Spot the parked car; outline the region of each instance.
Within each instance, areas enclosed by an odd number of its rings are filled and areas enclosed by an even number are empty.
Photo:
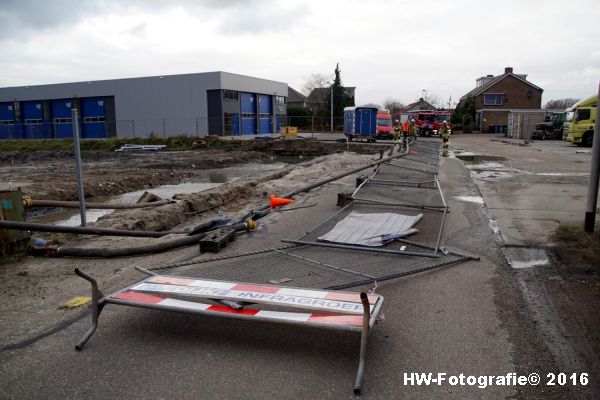
[[[563,128],[566,116],[566,112],[556,112],[546,115],[544,122],[537,123],[535,126],[535,130],[532,133],[532,139],[544,140],[551,139],[558,139],[562,140],[563,136]]]

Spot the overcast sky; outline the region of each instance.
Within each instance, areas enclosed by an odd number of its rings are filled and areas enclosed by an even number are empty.
[[[356,87],[356,104],[380,103],[389,96],[406,103],[418,100],[424,89],[446,103],[451,95],[453,102],[474,87],[476,78],[488,74],[500,75],[506,66],[513,67],[515,73],[527,74],[530,81],[544,89],[543,101],[568,97],[580,98],[597,92],[600,75],[600,0],[520,0],[486,1],[454,0],[450,1],[284,0],[0,0],[0,87],[213,71],[224,71],[282,81],[300,91],[306,77],[313,73],[331,74],[339,61],[343,85]]]

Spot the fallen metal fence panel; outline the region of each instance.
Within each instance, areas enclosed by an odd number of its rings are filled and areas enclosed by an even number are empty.
[[[92,325],[76,346],[76,350],[81,350],[97,329],[100,315],[106,305],[111,304],[150,309],[170,311],[216,317],[260,321],[279,324],[300,325],[324,329],[353,331],[361,333],[361,340],[359,362],[354,388],[354,394],[360,394],[362,387],[366,362],[368,336],[378,317],[384,300],[383,296],[361,292],[344,292],[228,281],[220,281],[168,275],[157,275],[146,270],[151,276],[105,297],[99,290],[96,280],[88,274],[76,268],[75,273],[90,283],[92,287]],[[305,312],[270,310],[264,306],[276,306],[310,311]],[[202,299],[219,303],[215,304],[199,302],[195,299]],[[224,306],[220,301],[230,301],[233,307]]]

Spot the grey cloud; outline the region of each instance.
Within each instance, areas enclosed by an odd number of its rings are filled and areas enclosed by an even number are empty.
[[[2,37],[13,36],[20,36],[23,30],[42,30],[66,24],[74,23],[86,12],[91,10],[93,5],[92,0],[61,0],[45,1],[41,2],[33,0],[3,0],[0,9],[0,33]]]
[[[256,0],[177,0],[173,1],[151,0],[51,0],[44,1],[34,0],[0,0],[0,40],[17,37],[22,38],[34,32],[76,24],[82,17],[103,15],[112,12],[130,9],[157,11],[179,7],[192,10],[199,9],[216,11],[242,7],[254,7]],[[264,4],[268,2],[260,2]]]
[[[285,8],[278,3],[267,1],[256,3],[256,7],[249,7],[245,4],[228,11],[227,18],[223,18],[219,25],[219,29],[222,33],[235,35],[236,34],[251,33],[274,32],[280,32],[287,31],[291,27],[302,23],[302,21],[310,15],[310,8],[305,4],[299,5],[289,8]]]

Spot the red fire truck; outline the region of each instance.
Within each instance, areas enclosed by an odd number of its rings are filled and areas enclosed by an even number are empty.
[[[447,111],[438,111],[422,110],[420,111],[414,111],[407,113],[408,120],[414,119],[419,128],[419,132],[420,136],[430,136],[433,134],[435,135],[444,120],[447,121],[448,125],[451,126],[450,120],[451,114]]]

